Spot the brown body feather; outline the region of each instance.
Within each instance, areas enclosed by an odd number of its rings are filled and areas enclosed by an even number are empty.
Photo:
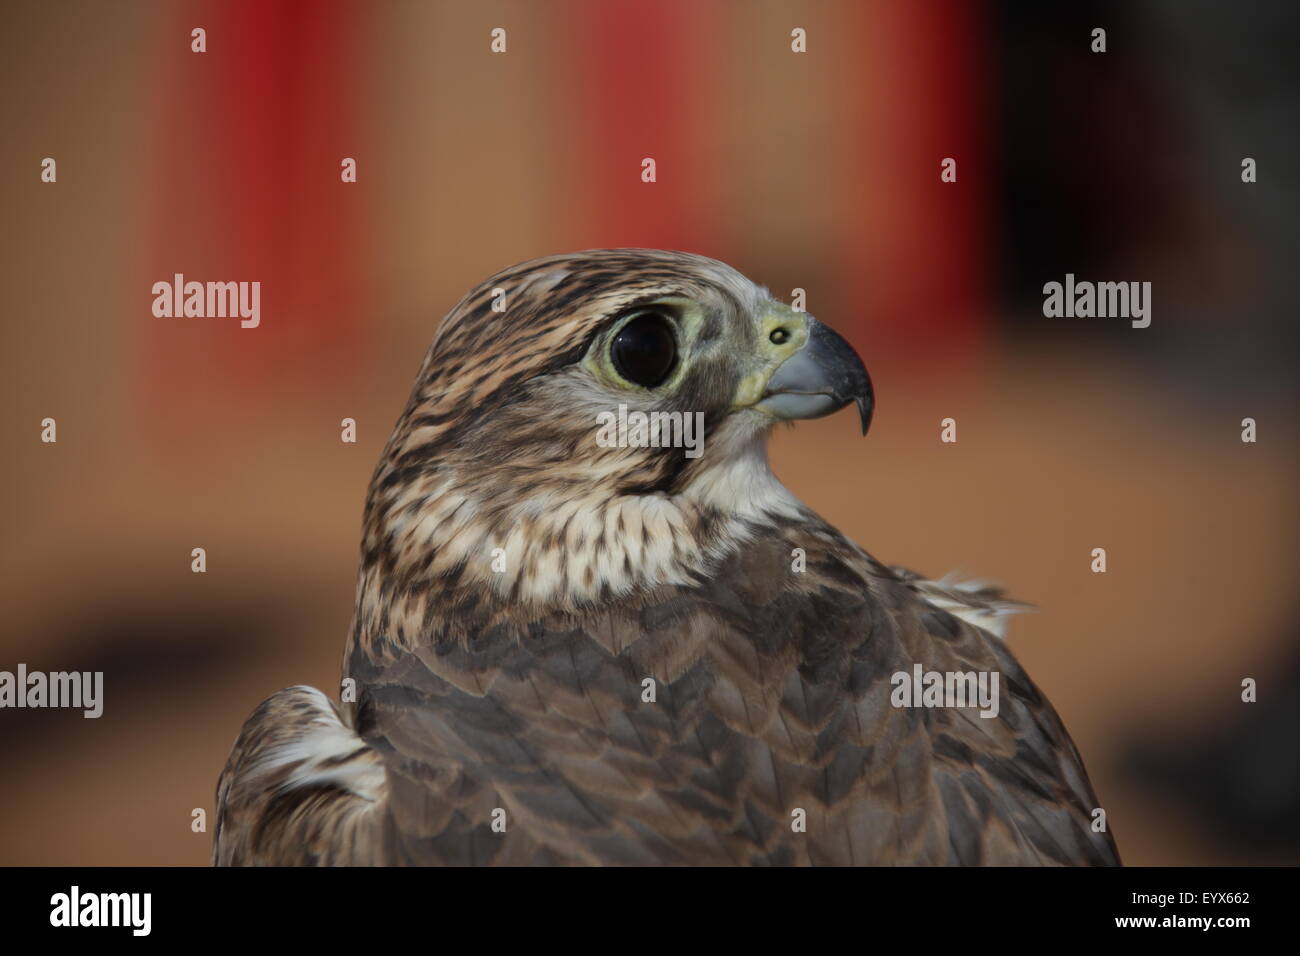
[[[927,605],[911,588],[824,527],[755,541],[704,585],[596,613],[529,621],[504,612],[484,617],[478,638],[377,660],[355,650],[346,670],[364,690],[346,719],[385,768],[386,783],[375,806],[341,786],[306,786],[275,796],[265,780],[252,788],[252,806],[229,807],[225,816],[252,815],[264,833],[224,862],[445,864],[602,863],[647,864],[1112,864],[1119,861],[1111,838],[1090,828],[1096,802],[1076,751],[1054,711],[999,640],[950,614]],[[934,671],[1000,671],[1004,696],[998,719],[980,718],[975,709],[890,707],[890,675],[917,662]],[[286,726],[282,703],[255,713],[240,745],[254,753],[275,743],[258,736]],[[798,578],[788,573],[790,550],[808,549],[808,570]],[[347,841],[321,823],[357,817]],[[656,702],[642,702],[644,678],[656,681]],[[792,830],[792,812],[806,811],[806,833]],[[495,809],[505,810],[505,832],[491,828]],[[233,843],[230,822],[218,842]],[[238,753],[226,774],[239,777]]]

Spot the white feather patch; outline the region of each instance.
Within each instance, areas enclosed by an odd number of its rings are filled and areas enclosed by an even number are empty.
[[[937,581],[916,577],[910,582],[923,599],[934,608],[945,611],[1002,639],[1006,636],[1008,619],[1013,615],[1036,610],[1030,605],[1003,597],[995,585],[983,579],[959,580],[956,575],[951,573]]]

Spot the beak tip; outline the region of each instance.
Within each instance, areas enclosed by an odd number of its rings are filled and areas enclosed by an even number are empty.
[[[873,410],[873,403],[868,400],[865,396],[860,396],[856,398],[856,402],[860,415],[862,435],[866,436],[872,419]]]

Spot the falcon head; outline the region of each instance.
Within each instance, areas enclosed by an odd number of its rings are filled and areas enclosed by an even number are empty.
[[[765,438],[777,422],[825,416],[854,402],[865,434],[874,405],[870,380],[861,359],[840,336],[805,313],[796,312],[725,264],[698,255],[650,250],[599,250],[534,260],[502,271],[473,289],[443,320],[370,487],[363,544],[362,588],[404,596],[409,617],[419,611],[421,593],[457,594],[466,608],[495,600],[509,605],[576,609],[625,594],[696,582],[720,556],[740,545],[752,524],[799,517],[803,506],[771,475]]]

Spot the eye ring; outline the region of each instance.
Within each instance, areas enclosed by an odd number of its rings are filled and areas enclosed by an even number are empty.
[[[654,388],[666,381],[678,364],[677,343],[673,322],[661,312],[651,311],[638,314],[623,325],[611,340],[609,348],[610,360],[615,370],[628,382],[646,388]]]

